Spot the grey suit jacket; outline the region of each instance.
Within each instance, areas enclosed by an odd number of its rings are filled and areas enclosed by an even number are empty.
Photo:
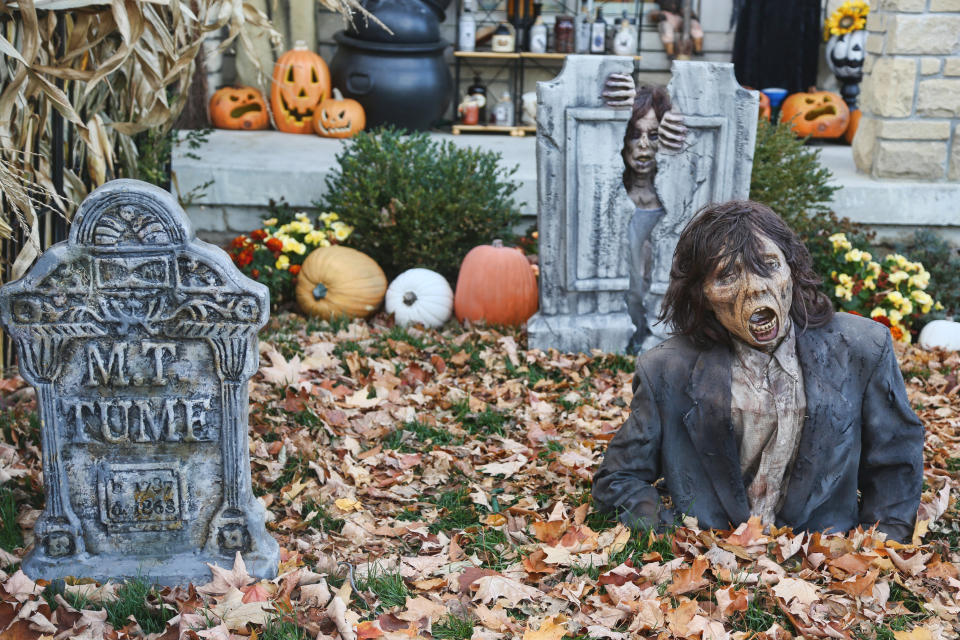
[[[921,493],[923,457],[923,426],[909,405],[888,329],[872,320],[840,312],[826,326],[797,333],[797,351],[804,378],[807,412],[798,449],[776,524],[792,526],[795,530],[844,531],[879,522],[879,528],[900,541],[911,536]],[[600,510],[616,512],[625,524],[659,528],[683,514],[697,516],[702,527],[727,528],[747,520],[750,516],[744,481],[740,472],[738,445],[730,418],[731,350],[723,345],[700,351],[687,337],[674,337],[638,358],[630,416],[612,440],[593,481],[593,498]],[[670,495],[674,508],[664,507],[661,495]]]

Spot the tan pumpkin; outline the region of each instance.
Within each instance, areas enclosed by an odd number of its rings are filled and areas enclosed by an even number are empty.
[[[467,254],[462,262],[457,282],[454,304],[454,309],[458,320],[484,321],[490,324],[518,326],[524,323],[538,310],[538,292],[536,279],[528,260],[520,250],[503,246],[502,241],[496,240],[492,244],[476,247]]]
[[[307,256],[297,277],[296,296],[299,306],[304,313],[328,320],[341,316],[364,317],[371,315],[380,305],[383,300],[388,284],[384,273],[376,261],[360,251],[338,245],[317,248]]]

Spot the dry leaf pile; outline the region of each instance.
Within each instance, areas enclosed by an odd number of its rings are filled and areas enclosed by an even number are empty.
[[[957,637],[960,626],[960,535],[953,489],[960,468],[958,380],[960,355],[910,349],[899,354],[911,398],[927,428],[924,495],[913,545],[899,545],[870,530],[831,535],[762,529],[754,520],[732,531],[703,531],[691,519],[667,535],[631,531],[591,510],[588,483],[607,443],[629,413],[632,360],[608,354],[576,355],[527,351],[523,336],[486,329],[449,329],[441,333],[392,327],[386,317],[336,327],[304,325],[302,318],[277,318],[261,338],[261,371],[251,382],[251,451],[254,488],[269,510],[268,526],[284,548],[279,578],[261,581],[249,576],[239,556],[231,569],[213,568],[211,583],[197,587],[156,589],[141,598],[141,613],[120,617],[115,603],[129,600],[130,584],[35,584],[18,571],[0,578],[0,638],[339,638],[343,640],[434,638],[462,640],[671,637],[703,640],[800,637],[917,640]],[[0,423],[0,488],[16,496],[26,544],[42,501],[36,424],[30,424],[33,395],[19,380],[0,381],[0,401],[10,409]],[[0,562],[17,562],[20,547]]]

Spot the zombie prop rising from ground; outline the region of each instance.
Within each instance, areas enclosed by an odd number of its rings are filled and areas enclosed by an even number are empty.
[[[594,478],[595,503],[629,525],[660,528],[687,514],[698,518],[701,526],[727,529],[757,515],[766,523],[802,530],[842,531],[879,524],[879,529],[902,541],[911,535],[921,494],[923,427],[909,405],[888,330],[877,322],[845,313],[835,313],[820,290],[806,247],[774,212],[757,202],[731,202],[706,208],[681,233],[660,318],[671,325],[675,336],[638,358],[630,417],[613,439]]]

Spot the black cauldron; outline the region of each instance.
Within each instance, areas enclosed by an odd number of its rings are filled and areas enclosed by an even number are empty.
[[[358,39],[339,31],[335,35],[338,47],[330,66],[333,85],[341,89],[345,96],[357,100],[364,107],[368,128],[390,124],[410,130],[427,130],[445,112],[451,96],[452,78],[443,54],[449,43],[441,39],[430,42],[383,42]]]

